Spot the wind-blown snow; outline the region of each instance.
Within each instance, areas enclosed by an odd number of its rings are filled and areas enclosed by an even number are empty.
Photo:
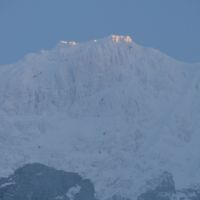
[[[68,42],[62,41],[52,50],[43,50],[39,53],[30,54],[15,64],[0,66],[0,176],[8,175],[16,168],[26,163],[33,162],[40,162],[61,169],[78,172],[89,178],[95,183],[97,195],[103,199],[117,193],[127,196],[135,196],[144,190],[146,180],[156,176],[163,171],[170,171],[173,175],[176,183],[180,188],[192,184],[199,183],[200,177],[200,159],[199,152],[200,138],[199,133],[200,127],[199,123],[200,117],[200,64],[188,64],[177,61],[154,49],[142,47],[127,36],[111,36],[103,39],[82,43]]]

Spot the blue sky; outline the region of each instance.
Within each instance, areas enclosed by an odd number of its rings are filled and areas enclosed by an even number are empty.
[[[0,0],[0,64],[11,63],[17,61],[29,52],[35,52],[41,49],[46,49],[54,47],[59,40],[67,40],[86,41],[92,39],[104,37],[111,34],[127,34],[133,37],[136,42],[145,46],[150,46],[158,49],[166,53],[171,56],[184,61],[193,62],[200,62],[200,0]]]

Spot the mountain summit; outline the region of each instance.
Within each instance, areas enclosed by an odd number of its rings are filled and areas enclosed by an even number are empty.
[[[98,198],[106,199],[114,195],[121,195],[129,198],[138,196],[150,187],[148,181],[160,176],[164,172],[171,173],[178,189],[187,187],[193,184],[199,184],[200,176],[199,163],[199,135],[200,79],[199,64],[189,64],[178,61],[154,49],[143,47],[137,44],[128,36],[113,35],[106,38],[82,43],[62,41],[50,50],[43,50],[38,53],[29,54],[15,64],[0,66],[0,155],[1,159],[0,170],[0,176],[9,176],[13,170],[28,163],[38,162],[55,168],[79,173],[94,182]]]
[[[130,36],[116,35],[110,35],[112,36],[108,36],[106,39],[110,40],[116,43],[123,42],[128,43],[132,43],[133,41],[131,37]],[[76,41],[66,41],[62,40],[61,42],[60,40],[60,44],[69,45],[74,46],[78,44]],[[93,40],[93,42],[97,42],[99,40],[94,39],[96,40]]]
[[[168,81],[169,78],[173,79],[174,76],[180,76],[182,70],[188,70],[182,67],[186,64],[180,63],[157,51],[156,50],[142,47],[133,42],[129,36],[123,36],[113,35],[103,39],[82,43],[78,43],[74,41],[61,41],[54,49],[47,51],[43,50],[39,53],[35,53],[29,54],[23,59],[16,64],[1,66],[0,71],[0,99],[1,103],[0,110],[6,113],[15,113],[19,114],[26,113],[44,113],[53,111],[68,111],[78,101],[83,98],[97,94],[117,85],[122,86],[125,82],[131,84],[134,82],[140,85],[146,83],[148,87],[153,84],[162,87],[158,82],[166,82],[166,86],[173,83]],[[142,83],[138,83],[139,79],[144,79]],[[170,65],[178,66],[174,69]]]

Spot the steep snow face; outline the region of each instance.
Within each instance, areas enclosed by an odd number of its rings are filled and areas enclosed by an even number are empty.
[[[183,67],[178,63],[154,50],[143,48],[134,43],[128,36],[114,36],[97,41],[97,43],[91,42],[75,45],[77,43],[71,42],[61,42],[56,48],[50,51],[43,51],[38,54],[31,54],[27,56],[21,61],[16,64],[7,66],[2,66],[0,70],[0,94],[1,109],[7,113],[14,113],[19,114],[26,113],[40,113],[52,111],[66,111],[78,100],[88,97],[112,88],[112,89],[120,87],[124,88],[129,92],[126,87],[132,87],[131,97],[137,98],[138,94],[144,92],[144,89],[139,89],[139,87],[146,87],[146,90],[152,90],[149,95],[159,95],[167,90],[174,92],[181,92],[180,84],[182,84],[181,79],[186,79],[183,73],[187,73],[188,69]]]
[[[200,178],[199,166],[200,162],[198,151],[200,138],[198,133],[200,129],[199,124],[200,117],[199,112],[200,103],[199,83],[200,77],[199,64],[186,64],[175,60],[154,49],[142,47],[137,44],[128,36],[118,36],[114,35],[103,39],[82,43],[62,41],[53,49],[48,51],[43,50],[39,53],[27,55],[24,59],[15,64],[0,66],[0,158],[0,175],[8,175],[17,167],[30,162],[38,162],[64,170],[77,172],[91,179],[95,184],[98,197],[105,198],[110,197],[114,194],[130,197],[136,196],[144,191],[146,180],[157,176],[164,171],[169,171],[173,176],[177,186],[182,187],[199,182]]]

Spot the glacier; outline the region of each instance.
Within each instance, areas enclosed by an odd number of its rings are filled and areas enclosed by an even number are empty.
[[[16,63],[0,66],[0,172],[0,177],[4,177],[13,173],[17,168],[29,163],[41,163],[54,168],[67,171],[76,172],[89,179],[94,183],[97,199],[106,199],[116,194],[129,198],[138,196],[146,191],[147,181],[159,176],[166,171],[171,173],[178,189],[185,188],[200,184],[200,158],[199,153],[200,137],[199,133],[200,129],[200,63],[183,63],[155,49],[141,46],[128,36],[121,36],[113,35],[102,39],[79,43],[72,41],[62,41],[50,50],[42,50],[37,53],[30,53]]]

